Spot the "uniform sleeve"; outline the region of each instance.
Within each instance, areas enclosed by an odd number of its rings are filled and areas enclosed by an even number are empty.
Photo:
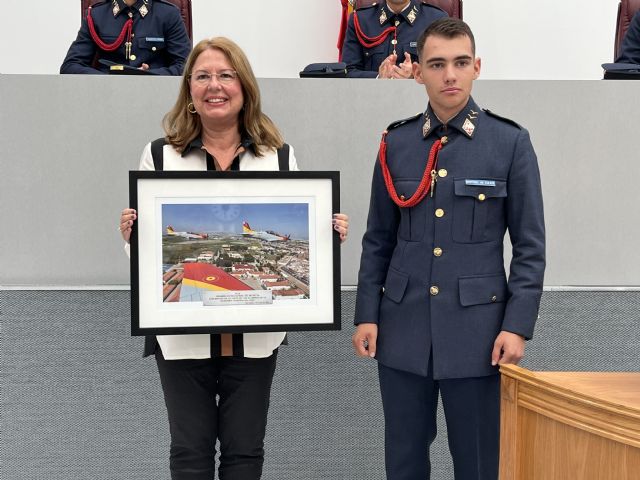
[[[392,254],[396,245],[397,233],[400,217],[399,209],[390,198],[387,191],[378,158],[375,165],[373,176],[367,226],[362,242],[362,250],[358,281],[354,323],[357,325],[361,323],[378,323],[379,309],[382,291]]]
[[[342,60],[347,64],[347,76],[351,78],[376,78],[379,73],[376,71],[364,71],[364,50],[359,42],[355,31],[354,20],[354,16],[352,13],[349,18],[343,49]]]
[[[166,57],[166,66],[159,68],[151,68],[148,72],[158,75],[178,76],[182,75],[185,61],[191,50],[191,44],[182,18],[178,9],[170,5],[167,21],[163,22],[164,28],[164,35],[166,47],[165,55]]]
[[[517,141],[508,180],[507,213],[507,224],[512,246],[512,256],[508,286],[509,296],[501,329],[519,334],[528,339],[532,337],[535,323],[537,319],[540,300],[542,294],[545,265],[545,231],[541,185],[537,159],[527,131],[522,129]]]
[[[87,20],[83,18],[81,26],[76,39],[71,45],[63,62],[60,68],[60,74],[104,74],[100,70],[96,69],[91,66],[96,54],[96,46],[89,32]]]
[[[619,63],[629,63],[640,64],[640,10],[634,16],[622,42],[619,56],[615,61]]]

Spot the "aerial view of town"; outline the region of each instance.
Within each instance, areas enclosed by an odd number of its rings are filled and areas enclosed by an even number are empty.
[[[273,302],[289,299],[309,299],[309,261],[308,204],[236,204],[230,205],[162,204],[162,286],[164,302],[202,302],[206,292],[269,291]]]

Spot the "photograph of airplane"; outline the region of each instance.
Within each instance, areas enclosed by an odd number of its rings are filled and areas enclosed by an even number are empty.
[[[290,235],[283,235],[273,231],[256,231],[252,229],[247,221],[244,221],[242,225],[243,231],[243,235],[254,237],[268,242],[281,241],[286,241],[290,240]]]
[[[166,229],[166,234],[170,236],[177,236],[185,238],[189,240],[193,239],[196,240],[203,240],[208,238],[208,234],[204,233],[200,233],[188,232],[185,231],[181,232],[175,231],[171,225],[168,225]]]

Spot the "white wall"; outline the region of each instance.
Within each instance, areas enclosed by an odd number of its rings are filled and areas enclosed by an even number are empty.
[[[483,79],[596,79],[602,76],[600,63],[612,61],[617,0],[464,0],[464,17],[476,34],[479,55],[483,57]],[[336,43],[341,10],[339,0],[245,0],[241,1],[193,0],[194,41],[213,35],[224,35],[236,40],[247,53],[258,77],[296,77],[305,64],[319,61],[334,61],[337,56]],[[80,25],[79,0],[32,0],[28,2],[12,2],[5,6],[3,27],[0,31],[0,73],[20,73],[47,74],[56,73]]]

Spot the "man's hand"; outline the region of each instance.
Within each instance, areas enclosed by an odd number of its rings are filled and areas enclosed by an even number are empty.
[[[491,364],[494,366],[500,364],[517,364],[524,357],[525,343],[524,338],[520,335],[506,331],[501,331],[495,340],[491,358]]]
[[[144,63],[142,63],[142,64],[139,68],[139,69],[145,71],[150,69],[148,68],[150,68],[148,64]]]
[[[376,351],[376,344],[378,332],[378,328],[377,324],[369,323],[362,323],[357,326],[356,331],[352,337],[352,341],[355,351],[358,356],[364,357],[368,356],[372,358],[375,357]]]
[[[393,69],[396,65],[395,64],[397,60],[397,55],[391,54],[382,62],[379,68],[378,77],[380,79],[388,79],[392,78],[393,73]]]
[[[391,71],[392,78],[403,79],[408,79],[413,78],[413,66],[411,56],[408,52],[405,52],[405,60],[398,66],[392,63],[392,73]]]

